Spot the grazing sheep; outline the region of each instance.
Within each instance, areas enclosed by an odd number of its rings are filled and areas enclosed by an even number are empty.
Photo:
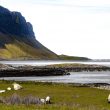
[[[46,104],[50,104],[50,96],[47,96],[46,99]]]
[[[110,95],[109,93],[108,99],[108,103],[110,103]]]
[[[16,83],[11,84],[13,85],[15,91],[16,90],[22,89],[22,86]]]
[[[6,92],[6,90],[0,90],[0,93],[2,93]]]
[[[10,91],[11,89],[11,87],[8,87],[7,90]]]
[[[46,100],[44,99],[40,99],[41,103],[46,104]]]

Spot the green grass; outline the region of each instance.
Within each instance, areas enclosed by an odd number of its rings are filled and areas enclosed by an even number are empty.
[[[9,33],[7,34],[2,34],[0,33],[0,58],[3,59],[11,60],[16,59],[14,60],[22,59],[20,60],[31,59],[58,59],[59,57],[54,53],[44,46],[39,42],[36,40],[34,39],[30,40],[32,39],[28,39],[26,38],[30,36],[21,37],[23,36],[19,36],[11,35]],[[38,46],[33,45],[35,44]],[[18,23],[18,18],[17,21]]]
[[[0,94],[0,96],[6,97],[10,96],[14,93],[16,93],[23,97],[24,96],[31,95],[36,96],[40,98],[44,98],[49,95],[51,98],[52,104],[48,105],[32,105],[28,106],[24,105],[10,105],[0,104],[0,110],[110,110],[110,104],[107,103],[107,97],[110,92],[110,91],[105,90],[101,90],[93,88],[85,87],[77,87],[71,84],[72,85],[66,84],[54,84],[50,83],[26,82],[19,82],[24,88],[21,90],[17,91],[11,90],[13,91],[8,91],[5,93]],[[5,89],[9,86],[13,87],[12,86],[11,84],[14,82],[8,81],[0,81],[0,89]]]
[[[87,64],[75,63],[64,63],[62,64],[55,64],[45,66],[48,67],[61,68],[76,68],[74,67],[78,68],[77,67],[81,68],[86,67],[96,67],[94,66],[99,67],[104,67],[100,65],[94,65],[90,64],[92,65]]]
[[[86,61],[87,60],[91,60],[91,59],[84,57],[73,56],[63,55],[59,55],[60,59],[65,60],[81,60]]]

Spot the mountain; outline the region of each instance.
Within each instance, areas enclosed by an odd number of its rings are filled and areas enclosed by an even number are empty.
[[[35,35],[33,31],[33,27],[30,22],[27,22],[25,18],[24,18],[20,12],[14,12],[16,11],[11,12],[11,11],[1,6],[0,7],[0,59],[10,59],[8,60],[15,59],[59,59],[58,55],[57,55],[53,52],[44,46],[38,41],[36,40]]]

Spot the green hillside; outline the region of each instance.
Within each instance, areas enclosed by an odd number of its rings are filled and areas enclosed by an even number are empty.
[[[13,59],[11,60],[15,59],[19,59],[23,60],[28,59],[58,59],[58,56],[49,50],[45,47],[40,44],[38,44],[42,46],[38,48],[28,44],[28,42],[25,42],[25,41],[21,39],[20,41],[18,40],[17,40],[16,36],[13,36],[10,38],[6,35],[1,34],[0,37],[0,41],[1,39],[3,43],[4,41],[5,43],[1,49],[0,47],[0,58],[2,59],[6,59],[10,60]]]
[[[59,55],[60,59],[65,60],[91,60],[89,58],[83,57],[71,56],[63,55]]]

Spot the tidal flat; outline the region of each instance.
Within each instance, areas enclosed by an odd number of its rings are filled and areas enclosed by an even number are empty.
[[[26,96],[30,95],[41,98],[45,98],[46,96],[50,96],[51,98],[51,104],[45,104],[31,105],[33,104],[27,105],[29,106],[23,104],[17,105],[8,105],[1,103],[0,104],[0,109],[3,110],[108,110],[110,109],[110,105],[107,101],[107,98],[110,92],[109,90],[98,89],[96,88],[92,88],[89,86],[79,85],[79,86],[72,84],[55,83],[37,82],[16,82],[23,86],[23,89],[16,91],[12,89],[11,91],[7,91],[4,93],[2,93],[1,92],[0,97],[9,97],[13,94],[15,93],[23,97]],[[1,80],[0,83],[0,90],[6,90],[7,86],[8,87],[14,88],[12,86],[12,83],[15,81],[5,81]]]

